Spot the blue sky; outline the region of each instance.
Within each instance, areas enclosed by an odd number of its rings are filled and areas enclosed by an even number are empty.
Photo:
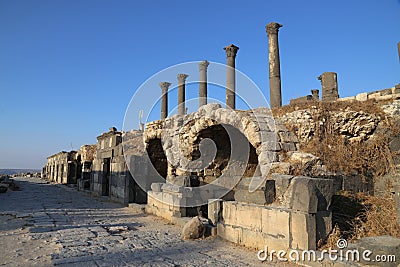
[[[111,126],[121,129],[126,108],[135,90],[152,75],[172,65],[184,62],[202,60],[225,63],[225,53],[221,48],[232,43],[240,47],[236,62],[237,68],[251,78],[268,98],[268,73],[266,24],[275,21],[284,25],[279,33],[283,102],[288,103],[290,99],[308,94],[310,89],[321,88],[317,76],[326,71],[338,72],[339,96],[350,96],[361,92],[389,88],[400,82],[400,67],[396,43],[400,41],[400,1],[396,0],[276,1],[257,0],[249,1],[164,1],[44,0],[1,0],[0,8],[0,168],[39,168],[44,165],[47,156],[62,150],[78,149],[82,144],[96,143],[96,137]],[[176,77],[171,77],[171,81],[176,82]]]

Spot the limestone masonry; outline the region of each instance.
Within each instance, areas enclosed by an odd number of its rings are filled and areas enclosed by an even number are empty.
[[[340,98],[336,72],[323,72],[318,78],[321,82],[321,89],[312,89],[310,95],[290,100],[290,106],[308,103],[307,108],[296,108],[292,111],[274,117],[271,111],[282,106],[282,100],[278,32],[282,25],[274,21],[266,26],[268,38],[270,93],[271,108],[265,107],[248,110],[236,110],[236,100],[235,61],[239,48],[232,44],[224,48],[226,55],[226,108],[219,104],[207,102],[207,69],[210,63],[206,60],[199,63],[199,109],[195,112],[188,114],[185,106],[185,84],[188,74],[178,73],[178,113],[168,118],[168,90],[171,83],[160,80],[161,96],[160,120],[148,122],[143,129],[122,132],[113,127],[98,136],[96,144],[82,146],[78,151],[60,152],[49,157],[41,175],[54,183],[77,185],[77,189],[127,205],[134,203],[146,204],[146,212],[162,217],[172,222],[178,222],[181,218],[199,216],[208,219],[207,231],[209,235],[216,235],[234,243],[262,250],[267,243],[270,249],[280,250],[297,249],[301,250],[316,249],[319,241],[325,240],[332,230],[332,213],[330,206],[333,194],[341,190],[384,194],[386,189],[382,182],[360,180],[327,171],[324,161],[312,154],[302,151],[302,144],[313,138],[318,130],[328,122],[318,118],[319,111],[315,103],[323,102],[348,103],[348,108],[338,113],[327,113],[329,125],[349,142],[369,140],[380,128],[384,118],[372,113],[352,110],[352,103],[369,100],[379,102],[386,116],[398,119],[400,115],[400,85],[369,93],[363,93],[353,97]],[[394,174],[385,178],[396,186],[389,192],[399,197],[398,167],[400,159],[395,157]],[[400,137],[395,136],[390,141],[392,152],[400,150]]]

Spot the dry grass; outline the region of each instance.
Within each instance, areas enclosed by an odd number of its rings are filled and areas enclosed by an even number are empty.
[[[395,201],[392,197],[388,196],[384,197],[379,197],[359,194],[358,197],[362,205],[364,206],[365,212],[356,217],[353,223],[354,228],[353,233],[352,239],[358,239],[364,237],[376,236],[385,235],[389,235],[395,237],[400,238],[400,226],[397,222]]]
[[[372,196],[362,193],[354,194],[350,194],[346,192],[342,192],[339,194],[334,196],[332,203],[332,212],[333,216],[332,221],[334,228],[333,230],[326,240],[320,240],[318,246],[321,249],[334,248],[338,239],[356,240],[365,237],[387,235],[400,238],[400,226],[397,222],[395,202],[391,196],[381,197]]]
[[[299,103],[294,105],[288,105],[277,108],[272,108],[272,114],[277,117],[280,117],[285,114],[298,110],[310,109],[310,107],[315,107],[319,110],[334,111],[343,111],[349,108],[353,111],[362,111],[381,115],[385,115],[381,108],[380,109],[375,100],[368,100],[363,102],[357,101],[351,101],[333,102],[315,101],[311,101],[303,103]],[[381,105],[387,102],[380,101],[379,104]]]
[[[310,141],[301,144],[304,152],[312,153],[322,159],[328,170],[341,175],[359,175],[366,179],[378,179],[394,168],[393,163],[394,153],[389,150],[388,142],[390,135],[398,135],[400,131],[400,123],[392,121],[386,117],[379,105],[372,101],[358,102],[319,102],[305,103],[273,109],[273,115],[278,116],[297,110],[313,108],[319,110],[315,114],[314,121],[326,121],[321,127],[317,128],[314,136]],[[395,202],[391,196],[381,197],[372,196],[360,193],[356,194],[342,192],[334,196],[331,207],[333,216],[334,229],[326,240],[320,240],[318,244],[320,248],[336,247],[336,243],[339,238],[344,238],[350,240],[371,236],[388,235],[400,238],[400,226],[397,222]],[[329,120],[330,114],[335,111],[339,112],[344,110],[361,111],[377,115],[384,119],[379,124],[385,131],[375,132],[373,138],[359,141],[349,141],[335,131]],[[296,127],[291,124],[286,127]]]

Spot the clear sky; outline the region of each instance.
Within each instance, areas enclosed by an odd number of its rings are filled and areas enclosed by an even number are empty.
[[[396,44],[400,41],[400,0],[364,0],[308,1],[286,0],[219,1],[211,0],[196,1],[102,0],[0,0],[0,168],[40,168],[46,163],[46,157],[62,150],[79,149],[80,145],[95,143],[97,136],[112,126],[121,129],[126,108],[136,89],[155,73],[174,64],[205,59],[225,63],[225,53],[221,48],[232,43],[240,47],[236,61],[236,67],[251,78],[269,99],[266,23],[275,21],[284,25],[279,34],[283,102],[288,103],[290,99],[308,94],[310,89],[321,88],[317,76],[326,71],[338,72],[339,93],[341,97],[351,96],[361,92],[389,88],[400,82],[400,66]],[[175,82],[177,77],[170,77]]]

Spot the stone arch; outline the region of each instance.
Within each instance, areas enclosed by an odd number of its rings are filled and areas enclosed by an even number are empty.
[[[193,149],[191,156],[191,160],[197,160],[200,156],[200,145],[201,141],[207,138],[213,141],[217,149],[215,157],[200,175],[202,176],[202,183],[205,184],[209,183],[216,179],[223,174],[230,160],[232,144],[231,144],[228,132],[238,134],[243,135],[239,130],[231,125],[218,124],[214,124],[199,131],[192,145]],[[258,164],[258,156],[256,152],[256,148],[248,141],[248,157],[246,157],[245,168],[242,172],[242,177],[253,177],[256,171]],[[244,135],[245,140],[249,141]]]
[[[199,111],[188,115],[185,119],[186,123],[179,129],[180,141],[184,147],[190,147],[198,134],[203,130],[216,125],[229,125],[235,128],[246,137],[249,142],[256,152],[260,169],[260,173],[256,175],[266,176],[269,170],[269,164],[278,161],[277,154],[275,148],[279,139],[275,131],[275,122],[270,112],[265,109],[242,111],[223,108],[218,104],[210,104],[200,108]],[[185,156],[190,155],[189,151],[184,151]]]

